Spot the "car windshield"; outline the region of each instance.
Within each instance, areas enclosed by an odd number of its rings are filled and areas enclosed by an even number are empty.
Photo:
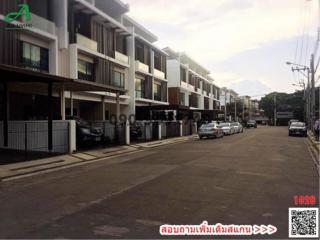
[[[294,122],[290,125],[293,127],[305,127],[305,123],[299,122]]]
[[[215,126],[215,124],[203,124],[200,128],[200,129],[209,128],[214,128]]]
[[[223,123],[219,124],[219,127],[229,127],[230,125],[230,123]]]

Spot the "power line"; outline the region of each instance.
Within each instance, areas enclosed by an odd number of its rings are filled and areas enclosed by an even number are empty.
[[[303,18],[302,33],[301,37],[302,41],[300,49],[299,61],[297,62],[300,64],[302,64],[302,58],[304,47],[305,34],[306,28],[306,17],[307,13],[306,15],[307,2],[305,0],[304,5]]]

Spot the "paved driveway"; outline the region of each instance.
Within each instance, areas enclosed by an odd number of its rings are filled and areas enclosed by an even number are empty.
[[[262,128],[246,130],[241,134],[214,140],[196,140],[153,149],[125,156],[118,157],[119,163],[112,165],[108,165],[102,161],[79,167],[71,168],[52,173],[0,184],[0,238],[21,238],[25,237],[32,238],[160,238],[159,227],[163,223],[178,224],[199,224],[205,220],[212,224],[218,223],[231,224],[272,224],[279,230],[272,238],[288,238],[288,207],[293,206],[293,196],[298,195],[318,195],[319,184],[318,177],[304,138],[287,137],[287,128],[260,127]]]

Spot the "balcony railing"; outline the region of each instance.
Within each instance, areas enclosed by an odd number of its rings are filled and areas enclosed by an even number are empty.
[[[117,51],[115,51],[115,59],[126,64],[129,64],[129,58],[128,56],[121,53]]]
[[[77,44],[78,44],[83,47],[91,50],[97,52],[97,42],[90,39],[78,33],[77,34]]]
[[[154,69],[154,76],[162,79],[165,79],[165,73],[156,69]]]
[[[207,92],[205,91],[203,91],[203,95],[206,96],[207,96]]]
[[[188,89],[188,83],[187,83],[183,81],[181,81],[181,87],[186,88],[184,89]]]
[[[50,21],[35,14],[31,13],[31,18],[30,22],[32,25],[32,27],[36,28],[51,34],[54,35],[56,35],[56,28],[54,23]]]
[[[202,90],[199,88],[197,88],[197,93],[202,94]]]
[[[189,84],[188,83],[188,87],[187,87],[189,91],[194,91],[195,89],[195,87],[193,85]]]
[[[144,72],[149,73],[149,66],[143,63],[141,63],[141,62],[137,60],[135,65],[136,69],[136,71],[140,71]]]

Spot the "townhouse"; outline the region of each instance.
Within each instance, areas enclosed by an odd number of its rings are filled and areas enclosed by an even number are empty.
[[[136,107],[140,107],[156,105],[168,105],[168,100],[166,68],[166,53],[153,45],[157,37],[125,14],[129,11],[129,6],[118,0],[3,0],[0,4],[0,71],[2,75],[0,87],[1,94],[0,107],[1,118],[3,122],[0,133],[4,133],[4,140],[0,140],[0,145],[8,146],[8,121],[25,120],[48,120],[48,146],[52,149],[52,136],[53,120],[65,120],[69,115],[79,117],[89,121],[98,120],[109,120],[113,117],[118,119],[121,114],[128,116],[136,113]]]
[[[233,90],[225,87],[224,87],[222,88],[221,89],[221,93],[220,97],[221,103],[221,108],[222,108],[224,112],[224,117],[223,115],[224,120],[230,120],[228,121],[234,120],[238,120],[238,116],[242,111],[240,104],[239,94]]]
[[[177,106],[182,110],[188,108],[194,115],[198,115],[199,118],[207,118],[212,120],[216,118],[220,108],[220,90],[214,82],[213,78],[209,76],[210,72],[186,54],[184,53],[176,52],[168,47],[163,49],[168,55],[167,65],[169,100],[170,105]]]

